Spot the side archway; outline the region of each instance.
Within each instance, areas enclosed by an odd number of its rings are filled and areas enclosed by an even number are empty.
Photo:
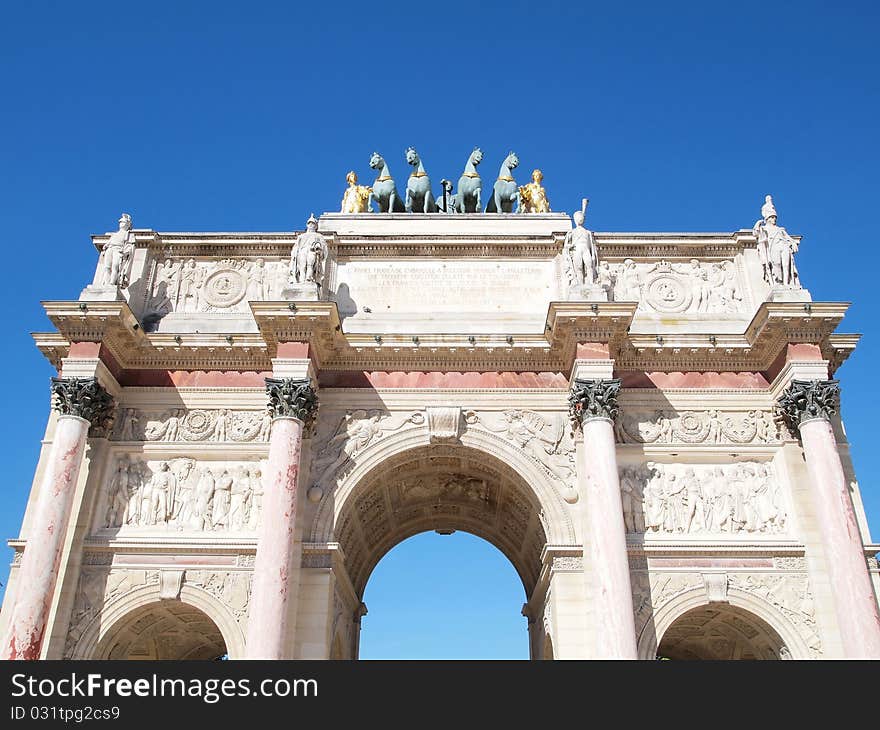
[[[133,650],[142,651],[138,641],[152,642],[153,650],[133,658],[190,659],[214,658],[225,655],[230,659],[243,658],[245,645],[243,632],[231,612],[211,595],[200,588],[184,585],[177,600],[161,599],[158,585],[149,585],[133,591],[106,605],[101,612],[89,625],[73,651],[72,659],[97,659],[128,658]]]
[[[724,655],[734,646],[739,646],[735,653],[745,653],[744,658],[764,659],[781,658],[806,659],[812,657],[807,644],[795,627],[776,607],[760,598],[734,587],[729,590],[726,603],[709,602],[704,588],[697,588],[680,594],[659,608],[648,622],[639,638],[638,655],[640,659],[655,659],[660,649],[670,658],[683,659],[732,659],[741,657]]]

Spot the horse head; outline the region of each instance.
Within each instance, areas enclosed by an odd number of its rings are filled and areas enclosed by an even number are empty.
[[[418,153],[414,147],[408,147],[405,153],[406,157],[406,160],[409,165],[416,166],[419,164],[420,160]]]
[[[468,161],[474,165],[478,165],[482,161],[483,155],[482,151],[479,147],[475,147],[473,151],[469,157]]]
[[[505,159],[504,164],[511,170],[515,168],[519,165],[519,161],[518,157],[515,152],[511,151]]]
[[[381,170],[385,166],[385,162],[381,155],[377,152],[373,152],[371,156],[369,166],[373,169],[377,169]]]

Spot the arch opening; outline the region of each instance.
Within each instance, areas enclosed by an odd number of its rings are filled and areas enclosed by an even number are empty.
[[[216,623],[199,608],[178,600],[161,600],[134,609],[114,624],[102,639],[96,649],[94,658],[120,660],[210,660],[227,658],[227,646],[222,634]]]
[[[357,650],[358,659],[528,659],[530,655],[529,625],[522,612],[524,594],[521,581],[507,556],[485,540],[465,531],[450,533],[424,532],[406,539],[384,555],[370,576],[363,598],[369,610],[362,619]]]
[[[531,595],[540,574],[542,550],[548,541],[543,510],[535,491],[519,473],[496,457],[476,449],[463,446],[422,446],[405,451],[387,458],[362,477],[338,509],[333,532],[343,551],[347,574],[357,595],[362,597],[370,575],[382,557],[407,538],[428,531],[443,533],[463,531],[484,539],[500,550],[511,562],[519,575],[527,596]]]
[[[778,632],[765,621],[754,614],[740,607],[715,603],[692,608],[675,619],[664,633],[657,650],[657,658],[677,660],[770,660],[790,657],[790,653]]]

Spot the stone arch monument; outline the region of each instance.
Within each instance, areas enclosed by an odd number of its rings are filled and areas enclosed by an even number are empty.
[[[529,189],[530,200],[491,214],[468,202],[481,183],[473,159],[453,197],[448,179],[434,196],[440,212],[402,212],[402,205],[369,205],[387,192],[432,184],[418,165],[410,185],[396,184],[380,155],[374,186],[355,191],[369,203],[310,218],[305,230],[241,234],[162,232],[135,226],[93,237],[96,275],[77,301],[45,301],[51,329],[35,335],[36,345],[57,369],[43,450],[36,468],[0,619],[4,658],[357,658],[365,584],[379,559],[399,541],[424,530],[465,530],[492,542],[509,558],[523,582],[531,658],[880,658],[877,563],[839,414],[837,370],[859,338],[836,331],[849,305],[813,301],[793,266],[800,239],[777,224],[784,201],[765,202],[758,224],[727,233],[602,232],[589,230],[584,197],[575,217],[549,212],[541,177],[519,189],[511,165],[499,179],[509,191]],[[110,254],[119,259],[119,277],[106,274]]]

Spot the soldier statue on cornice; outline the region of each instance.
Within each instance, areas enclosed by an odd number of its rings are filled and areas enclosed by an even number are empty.
[[[312,213],[309,218],[306,225],[306,231],[298,235],[292,248],[290,268],[289,285],[284,291],[285,298],[319,299],[325,275],[325,264],[328,254],[328,247],[325,237],[316,231],[318,222]]]

